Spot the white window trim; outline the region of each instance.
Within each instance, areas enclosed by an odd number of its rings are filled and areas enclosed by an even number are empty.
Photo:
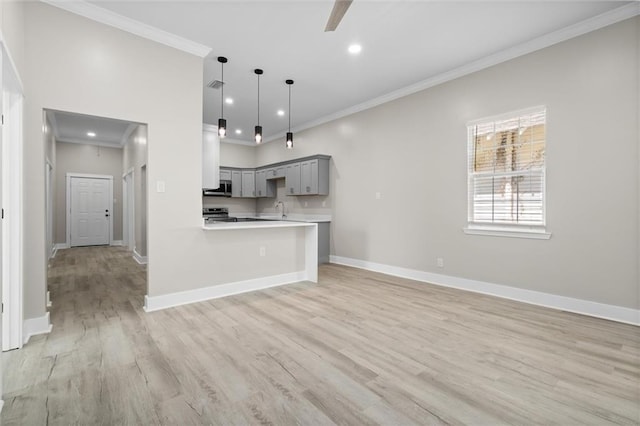
[[[546,230],[546,209],[547,205],[546,200],[546,158],[545,165],[542,170],[542,174],[544,179],[543,204],[543,210],[544,224],[537,226],[510,224],[503,225],[495,223],[487,223],[473,222],[469,220],[470,214],[472,210],[473,195],[467,188],[468,204],[468,214],[467,225],[463,228],[463,232],[468,235],[475,235],[505,237],[514,238],[537,239],[547,240],[551,238],[552,233]],[[530,114],[548,108],[544,105],[537,106],[518,110],[474,120],[467,123],[468,136],[467,139],[469,144],[471,139],[469,133],[471,127],[489,121],[498,121],[512,118],[513,116]],[[469,183],[469,169],[467,169],[467,180]],[[468,154],[469,147],[468,145],[467,154]]]
[[[532,239],[550,239],[552,234],[542,227],[533,227],[527,228],[526,226],[510,227],[488,224],[483,224],[471,223],[462,229],[466,235],[477,235]]]

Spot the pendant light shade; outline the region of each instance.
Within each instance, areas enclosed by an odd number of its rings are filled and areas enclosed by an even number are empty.
[[[262,126],[260,126],[260,77],[263,73],[263,69],[255,69],[254,71],[257,76],[258,85],[257,108],[257,124],[255,127],[255,142],[259,145],[262,141]]]
[[[290,79],[289,79],[285,81],[288,86],[289,94],[289,112],[288,110],[289,122],[288,131],[286,134],[286,148],[288,149],[292,149],[293,147],[293,134],[291,131],[291,87],[294,83],[294,81]]]
[[[221,64],[221,79],[222,83],[221,88],[221,117],[218,121],[218,134],[220,138],[224,138],[226,135],[226,127],[227,129],[226,119],[224,119],[224,87],[225,83],[224,78],[224,64],[228,62],[226,57],[219,56],[217,59]]]

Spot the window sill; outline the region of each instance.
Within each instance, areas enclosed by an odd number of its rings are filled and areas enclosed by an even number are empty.
[[[475,235],[493,236],[514,238],[537,239],[542,239],[547,240],[551,238],[551,233],[541,229],[540,230],[532,229],[519,229],[472,225],[463,228],[464,234]]]

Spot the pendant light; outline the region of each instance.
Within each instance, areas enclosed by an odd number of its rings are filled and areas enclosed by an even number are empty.
[[[224,64],[228,62],[226,57],[219,56],[217,59],[221,64],[221,79],[222,83],[221,88],[221,117],[218,121],[218,134],[220,138],[224,138],[226,135],[226,121],[224,118],[224,87],[225,83],[224,78]]]
[[[285,81],[289,88],[289,111],[288,109],[289,121],[288,131],[286,134],[286,148],[288,149],[292,149],[293,147],[293,134],[291,131],[291,87],[294,83],[294,81],[290,79],[289,79]]]
[[[263,73],[263,69],[255,69],[254,71],[257,76],[258,85],[257,108],[257,124],[255,127],[255,140],[256,144],[260,144],[262,141],[262,127],[260,124],[260,77]]]

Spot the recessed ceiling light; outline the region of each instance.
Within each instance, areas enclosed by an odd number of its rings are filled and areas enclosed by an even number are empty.
[[[358,44],[353,44],[348,47],[348,52],[353,55],[358,54],[361,52],[362,48],[362,46]]]
[[[90,137],[95,137],[96,135],[96,133],[91,131],[89,131],[88,133],[87,131],[87,136]]]
[[[283,116],[285,115],[285,111],[283,110],[278,110],[277,113],[278,116]]]
[[[237,129],[236,128],[235,133],[238,135],[242,134],[242,130],[241,129]]]
[[[225,103],[230,105],[234,103],[232,102],[234,102],[232,98],[226,98],[225,101]]]

